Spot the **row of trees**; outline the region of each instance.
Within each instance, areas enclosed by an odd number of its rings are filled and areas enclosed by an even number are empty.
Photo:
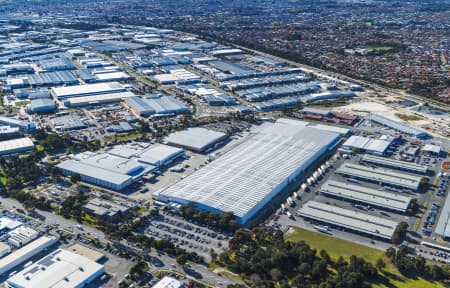
[[[240,275],[247,281],[256,287],[332,287],[359,288],[370,287],[372,283],[380,280],[377,269],[370,263],[359,257],[351,256],[348,261],[341,257],[335,261],[322,249],[317,256],[317,250],[311,248],[304,242],[288,242],[284,241],[282,233],[267,227],[259,227],[252,230],[237,230],[234,238],[230,240],[229,250],[220,254],[217,263]]]
[[[421,276],[421,277],[433,280],[450,280],[450,268],[444,269],[438,265],[427,265],[425,258],[421,256],[415,256],[408,253],[408,247],[402,246],[397,251],[392,247],[386,250],[386,254],[391,261],[397,268],[402,274],[412,277]]]
[[[195,203],[191,203],[188,205],[181,207],[179,212],[182,217],[193,220],[200,223],[213,226],[221,229],[228,232],[232,232],[236,231],[239,227],[236,221],[235,215],[231,212],[227,212],[220,214],[213,213],[206,211],[201,211],[196,208]]]

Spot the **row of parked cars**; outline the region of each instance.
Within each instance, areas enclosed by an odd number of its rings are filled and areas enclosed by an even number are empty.
[[[434,224],[435,224],[439,209],[439,206],[434,203],[433,203],[430,209],[430,211],[426,218],[422,229],[422,233],[426,235],[430,235],[432,232],[432,228]]]

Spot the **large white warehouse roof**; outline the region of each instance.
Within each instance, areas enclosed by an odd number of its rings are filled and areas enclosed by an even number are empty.
[[[53,236],[43,236],[39,238],[8,255],[0,259],[0,274],[4,274],[12,269],[16,266],[26,261],[32,257],[45,249],[49,247],[58,241],[58,238]]]
[[[48,288],[52,287],[65,288],[70,288],[83,287],[104,272],[103,266],[78,254],[63,249],[59,249],[44,257],[34,264],[24,269],[8,279],[7,282],[11,287],[32,288]]]
[[[125,92],[126,90],[124,86],[117,82],[108,82],[106,83],[100,83],[92,84],[80,85],[61,87],[55,87],[51,89],[51,94],[58,98],[66,98],[73,97],[94,95],[101,94],[105,94],[119,92]]]
[[[161,200],[167,200],[186,204],[193,201],[198,204],[199,208],[217,212],[232,212],[237,216],[240,223],[244,223],[248,220],[260,209],[265,205],[291,181],[300,174],[326,151],[334,146],[340,138],[339,134],[308,127],[283,123],[266,123],[254,130],[253,134],[247,140],[204,167],[159,193]]]
[[[195,127],[173,133],[166,137],[165,140],[169,144],[185,148],[199,152],[202,152],[213,145],[225,139],[228,136],[224,133],[210,130],[203,128]]]

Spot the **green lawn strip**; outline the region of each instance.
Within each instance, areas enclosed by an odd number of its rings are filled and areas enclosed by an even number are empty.
[[[408,278],[402,275],[391,263],[383,251],[329,236],[324,234],[299,228],[293,228],[294,232],[286,236],[286,240],[291,241],[305,241],[310,247],[315,248],[318,252],[323,249],[327,251],[327,252],[333,260],[337,260],[341,256],[348,258],[353,255],[364,258],[366,260],[374,264],[377,260],[379,258],[383,259],[386,264],[386,268],[384,270],[384,275],[390,282],[390,287],[408,288],[411,287],[425,288],[432,287],[445,287],[441,284],[436,282],[431,282],[421,278],[415,279]],[[373,287],[388,287],[382,284],[378,284]]]
[[[364,47],[364,49],[376,51],[389,51],[394,49],[394,47],[390,46],[366,46],[368,47]]]

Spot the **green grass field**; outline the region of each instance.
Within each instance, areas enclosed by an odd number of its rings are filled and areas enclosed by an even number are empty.
[[[390,46],[368,46],[363,48],[374,51],[390,51],[394,49],[394,47]]]
[[[416,121],[423,120],[424,118],[424,117],[417,115],[409,115],[398,113],[396,113],[395,116],[405,121]]]
[[[353,255],[361,257],[375,264],[376,260],[379,258],[383,259],[386,264],[384,271],[385,278],[389,280],[389,284],[378,284],[373,287],[377,287],[420,288],[444,287],[441,283],[431,282],[421,278],[415,279],[408,278],[404,276],[391,264],[386,256],[385,257],[384,251],[368,247],[332,237],[324,234],[306,230],[299,228],[293,228],[294,232],[286,236],[286,240],[291,241],[305,241],[310,247],[315,248],[318,252],[322,249],[326,250],[332,259],[336,260],[340,255],[347,258]]]

